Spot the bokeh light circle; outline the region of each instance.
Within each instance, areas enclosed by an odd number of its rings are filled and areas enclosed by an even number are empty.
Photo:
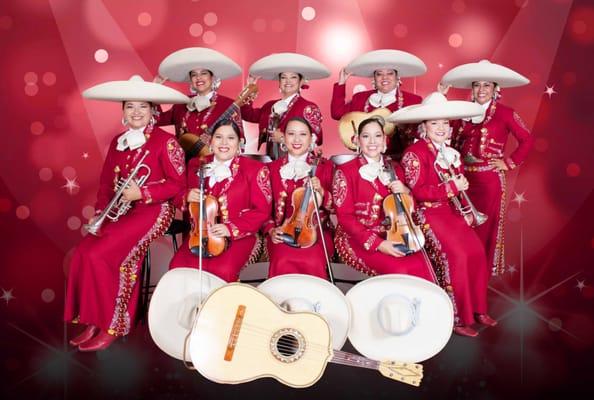
[[[308,6],[302,9],[301,15],[304,20],[309,21],[313,20],[315,18],[316,14],[315,8]]]
[[[94,56],[95,61],[99,63],[104,63],[108,61],[109,57],[109,53],[104,49],[99,49],[95,51]]]

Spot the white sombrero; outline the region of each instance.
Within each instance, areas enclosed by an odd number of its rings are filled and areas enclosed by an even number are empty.
[[[213,49],[196,47],[182,49],[174,52],[167,56],[160,64],[158,70],[160,75],[174,82],[190,82],[189,74],[191,70],[200,68],[209,70],[217,77],[221,79],[227,79],[238,75],[242,72],[240,66],[228,57]]]
[[[298,312],[308,311],[315,312],[323,316],[331,327],[333,348],[339,351],[343,346],[347,337],[351,316],[349,304],[344,295],[338,288],[328,281],[318,277],[302,274],[287,274],[274,277],[265,281],[259,285],[258,289],[267,295],[276,303],[286,310]]]
[[[348,336],[351,343],[363,356],[379,361],[394,360],[402,362],[421,362],[437,354],[447,343],[452,333],[454,319],[452,302],[444,290],[429,281],[414,276],[398,274],[389,274],[366,279],[353,287],[345,294],[352,308],[352,319]]]
[[[507,67],[498,64],[492,63],[487,60],[482,60],[478,62],[465,64],[456,67],[450,70],[442,77],[441,82],[446,85],[451,85],[457,88],[471,88],[474,81],[484,81],[495,82],[501,88],[522,86],[530,83],[529,79]]]
[[[380,50],[376,50],[365,53],[355,58],[345,69],[346,72],[357,76],[368,77],[374,77],[374,70],[383,69],[392,69],[397,70],[399,77],[411,77],[424,74],[427,70],[426,66],[422,60],[416,56],[410,53],[398,50],[384,49]]]
[[[191,330],[193,321],[199,304],[200,294],[203,301],[207,298],[208,294],[217,288],[227,284],[223,279],[202,270],[202,284],[199,270],[192,268],[175,268],[165,273],[158,283],[152,296],[148,313],[148,325],[151,336],[159,348],[170,356],[180,360],[184,359],[183,351],[186,337]],[[189,354],[186,350],[185,360],[190,360]]]
[[[187,103],[191,100],[187,96],[176,90],[160,84],[144,81],[140,75],[133,75],[128,81],[111,81],[96,85],[82,92],[83,97],[90,99],[112,101],[145,101],[157,104],[164,104]]]
[[[390,115],[387,120],[397,124],[422,122],[427,120],[446,119],[450,120],[470,117],[479,116],[484,114],[484,109],[480,104],[466,101],[448,101],[444,95],[438,92],[433,92],[423,99],[422,103],[408,106],[398,110]]]
[[[249,69],[249,73],[254,76],[258,76],[267,80],[277,80],[280,74],[284,72],[290,72],[299,73],[305,78],[309,80],[322,79],[330,76],[330,72],[327,67],[318,61],[310,57],[301,54],[293,53],[275,53],[262,58],[253,63]]]

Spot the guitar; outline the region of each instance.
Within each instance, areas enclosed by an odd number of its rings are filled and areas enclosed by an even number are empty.
[[[354,141],[354,137],[357,136],[357,130],[360,123],[364,120],[374,116],[380,116],[386,120],[388,116],[393,112],[386,108],[379,108],[369,112],[349,112],[341,117],[338,128],[340,137],[344,145],[351,150],[355,150],[356,146]],[[392,136],[395,131],[395,125],[386,121],[384,127],[384,131],[387,136]]]
[[[197,315],[190,339],[189,351],[193,364],[201,375],[214,382],[229,384],[243,383],[264,377],[271,377],[288,386],[299,388],[311,386],[320,379],[328,362],[378,370],[385,377],[419,387],[423,374],[423,365],[390,361],[380,362],[346,352],[333,350],[329,325],[321,315],[308,312],[288,312],[283,310],[264,294],[251,286],[239,283],[232,283],[214,290],[203,304]]]
[[[197,155],[201,157],[205,156],[209,154],[208,144],[207,142],[212,134],[212,129],[220,120],[227,119],[232,119],[233,114],[239,111],[240,107],[253,101],[258,93],[258,87],[254,84],[249,84],[245,87],[244,87],[232,104],[209,126],[204,124],[200,128],[205,132],[200,135],[195,133],[187,132],[181,134],[178,140],[180,145],[186,154],[187,158],[191,158]]]

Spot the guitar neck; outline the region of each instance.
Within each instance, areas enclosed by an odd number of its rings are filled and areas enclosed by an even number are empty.
[[[379,370],[380,362],[361,356],[346,352],[342,351],[334,350],[334,355],[330,362],[344,365]]]
[[[234,102],[216,119],[214,123],[211,124],[208,128],[208,133],[212,135],[212,128],[220,121],[226,119],[232,119],[233,114],[239,110],[239,106]]]

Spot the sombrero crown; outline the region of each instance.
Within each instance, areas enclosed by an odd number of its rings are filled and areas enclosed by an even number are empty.
[[[472,83],[478,81],[484,81],[495,82],[501,88],[522,86],[530,83],[529,79],[507,67],[494,63],[492,63],[487,60],[482,60],[478,62],[465,64],[456,67],[447,72],[442,78],[441,82],[446,85],[451,85],[457,88],[468,88],[472,87]]]

